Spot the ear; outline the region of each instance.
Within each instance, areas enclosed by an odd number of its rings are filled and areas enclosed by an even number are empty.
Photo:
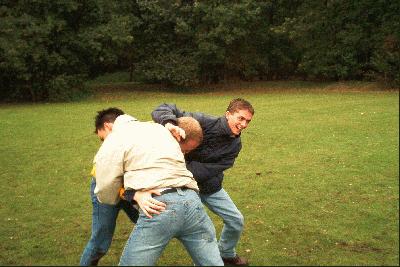
[[[225,112],[225,116],[227,119],[229,115],[230,117],[231,113],[228,111]]]
[[[104,125],[104,129],[107,131],[112,131],[113,125],[113,123],[107,122],[105,122]]]

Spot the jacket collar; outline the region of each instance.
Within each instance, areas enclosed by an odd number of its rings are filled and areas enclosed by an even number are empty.
[[[137,121],[137,119],[129,115],[125,114],[117,117],[113,125],[113,131],[116,130],[117,130],[124,125],[128,123],[133,121]]]

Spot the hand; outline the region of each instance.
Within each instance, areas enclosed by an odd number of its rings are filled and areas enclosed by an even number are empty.
[[[185,139],[186,135],[184,130],[181,128],[172,124],[173,123],[166,123],[165,126],[171,133],[175,139],[179,142],[182,140],[180,139]]]
[[[165,210],[166,204],[157,200],[153,198],[152,199],[152,194],[159,195],[161,195],[160,194],[159,190],[155,189],[151,190],[145,191],[136,191],[135,196],[134,194],[134,199],[143,211],[147,217],[152,218],[151,214],[160,214],[160,210],[161,211]]]

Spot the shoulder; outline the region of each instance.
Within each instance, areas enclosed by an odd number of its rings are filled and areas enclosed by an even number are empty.
[[[218,117],[217,117],[203,113],[197,112],[196,113],[192,113],[192,117],[199,121],[200,125],[204,128],[207,128],[215,126],[215,125],[218,121]]]

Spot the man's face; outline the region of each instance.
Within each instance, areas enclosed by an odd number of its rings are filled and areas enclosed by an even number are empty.
[[[199,144],[197,141],[194,140],[190,140],[184,143],[179,143],[181,150],[183,154],[186,154],[195,149]]]
[[[226,119],[227,117],[229,127],[234,135],[239,135],[243,129],[247,128],[253,116],[248,110],[240,110],[233,113],[230,113],[228,110],[226,113]]]

